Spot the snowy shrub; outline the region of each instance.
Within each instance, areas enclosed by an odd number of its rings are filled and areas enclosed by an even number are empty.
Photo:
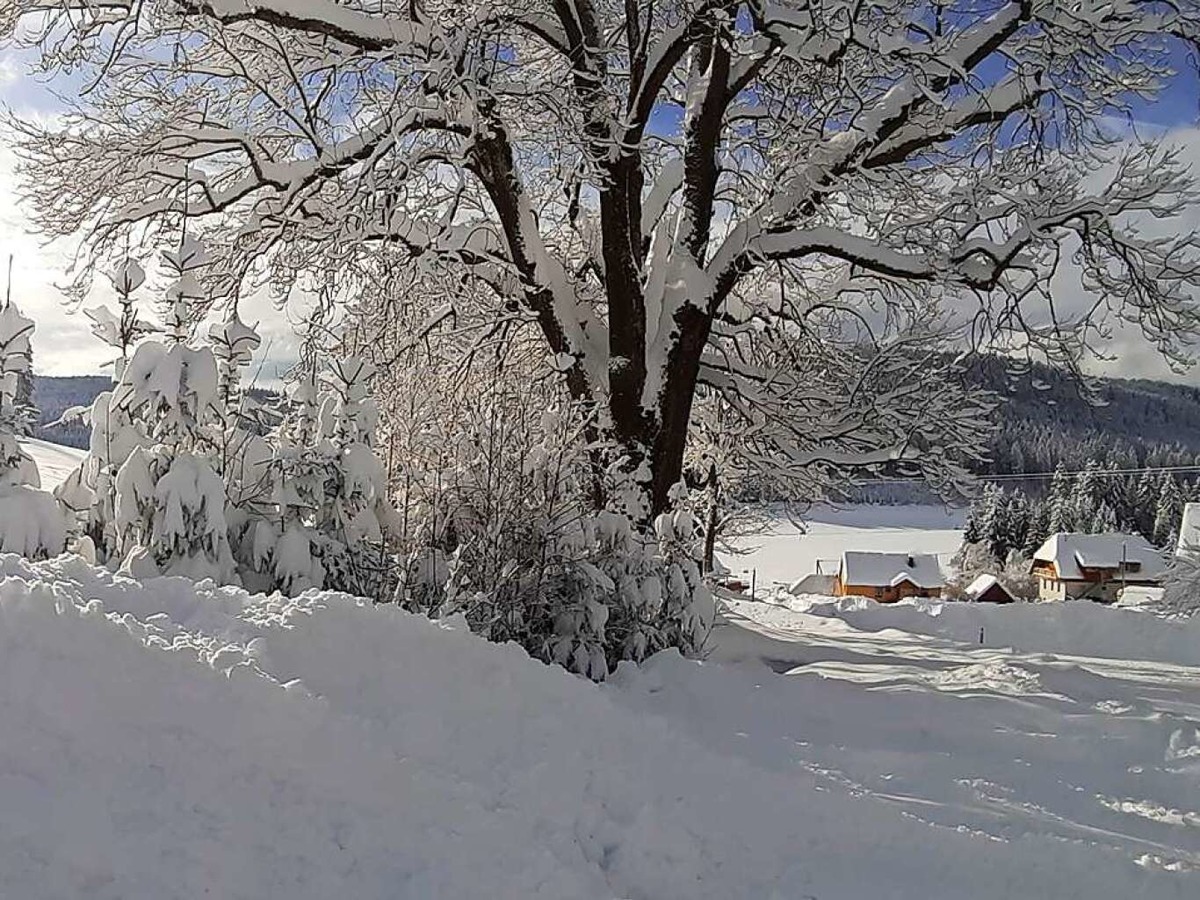
[[[207,427],[212,419],[218,383],[216,361],[211,349],[147,341],[137,347],[113,393],[113,404],[140,420],[153,445],[148,449],[136,448],[117,470],[115,517],[118,556],[147,550],[162,573],[212,578],[223,583],[235,580],[225,514],[226,498],[224,481],[212,466],[212,432]]]
[[[1175,556],[1164,580],[1164,590],[1162,600],[1149,606],[1154,612],[1173,618],[1189,618],[1200,613],[1200,559],[1193,554]]]
[[[63,518],[51,494],[39,490],[40,481],[36,464],[20,446],[17,437],[24,432],[28,411],[20,401],[21,376],[30,372],[32,321],[22,316],[15,305],[7,303],[0,308],[0,551],[17,553],[33,558],[55,555],[62,551],[65,542]]]
[[[277,436],[277,446],[270,464],[272,500],[276,513],[270,525],[256,524],[255,534],[258,562],[270,571],[276,588],[292,594],[316,586],[379,599],[392,596],[396,565],[385,543],[396,513],[388,501],[385,473],[374,449],[377,412],[368,391],[374,368],[359,358],[332,359],[319,379],[309,373],[296,379],[289,390],[288,412]]]
[[[659,517],[654,529],[640,524],[623,503],[629,478],[617,461],[609,463],[607,482],[597,485],[591,475],[608,448],[589,443],[590,411],[566,402],[543,385],[508,376],[495,378],[476,394],[457,391],[460,379],[433,365],[420,371],[389,372],[384,428],[388,456],[403,460],[393,479],[403,564],[397,598],[406,607],[435,616],[464,615],[473,630],[493,641],[516,641],[537,657],[599,681],[621,660],[642,658],[668,646],[695,653],[711,626],[712,600],[699,572],[700,541],[690,512],[672,512]],[[598,491],[608,497],[604,509],[591,508]]]

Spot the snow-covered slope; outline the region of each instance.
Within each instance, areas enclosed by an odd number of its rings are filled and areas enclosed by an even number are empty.
[[[86,451],[49,442],[43,440],[30,438],[21,440],[21,445],[34,460],[38,467],[43,490],[51,491],[61,483],[86,455]]]
[[[1146,841],[1147,853],[1168,862],[1139,865],[1125,843],[1096,828],[1062,840],[1059,825],[999,796],[982,826],[978,808],[956,808],[943,790],[954,772],[976,772],[979,793],[1026,769],[1004,757],[1017,740],[1001,731],[1021,696],[970,702],[975,741],[939,748],[928,729],[962,737],[953,687],[916,684],[917,718],[890,712],[904,696],[841,677],[777,677],[760,664],[703,664],[663,655],[642,670],[628,667],[603,688],[529,660],[517,647],[488,645],[462,630],[327,593],[289,600],[167,578],[137,584],[66,558],[36,565],[0,558],[0,897],[309,898],[654,898],[658,900],[935,898],[1188,898],[1196,896],[1195,855],[1182,838]],[[1092,718],[1101,695],[1093,693],[1048,713],[1024,743],[1054,740],[1039,733],[1061,731],[1064,754],[1080,765],[1081,801],[1101,802],[1089,771],[1119,776],[1130,753],[1072,725],[1074,712]],[[1139,758],[1144,769],[1183,778],[1190,751],[1179,741],[1173,762]],[[1200,807],[1193,791],[1173,794],[1181,815]],[[857,773],[848,775],[836,759],[839,742]],[[1103,792],[1115,804],[1151,795]],[[1192,715],[1176,692],[1175,720]],[[903,777],[889,797],[884,788],[894,771]],[[990,709],[998,727],[979,724]],[[919,757],[926,774],[909,771]]]

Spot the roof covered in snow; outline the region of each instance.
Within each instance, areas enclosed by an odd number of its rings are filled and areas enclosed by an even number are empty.
[[[881,587],[893,586],[906,581],[923,588],[940,588],[944,582],[937,556],[932,554],[917,554],[845,551],[842,556],[839,574],[844,584]]]
[[[1161,577],[1167,567],[1164,554],[1139,535],[1116,533],[1097,534],[1057,533],[1049,538],[1034,554],[1034,562],[1053,563],[1060,578],[1067,580],[1083,580],[1083,569],[1119,569],[1123,563],[1139,563],[1136,578],[1149,580]]]
[[[1186,503],[1182,514],[1176,551],[1176,555],[1200,555],[1200,503]]]
[[[972,598],[977,598],[982,595],[995,586],[1000,586],[1006,593],[1010,593],[999,582],[997,578],[993,575],[984,573],[980,575],[969,584],[965,589],[965,594]]]
[[[808,594],[828,595],[833,593],[835,576],[818,573],[812,573],[793,583],[787,588],[792,595]]]

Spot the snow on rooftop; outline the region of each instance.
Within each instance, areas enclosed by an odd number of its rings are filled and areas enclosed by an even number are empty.
[[[1071,533],[1058,533],[1050,537],[1034,554],[1034,561],[1053,563],[1061,579],[1078,580],[1084,578],[1082,569],[1118,569],[1125,563],[1139,563],[1139,570],[1134,575],[1141,579],[1155,579],[1161,577],[1167,567],[1164,555],[1141,536],[1121,533],[1091,534]]]
[[[1000,583],[994,575],[985,573],[980,575],[967,586],[965,590],[966,595],[973,598],[977,598]]]
[[[840,575],[844,584],[882,587],[891,586],[908,581],[920,588],[934,588],[942,586],[944,582],[937,556],[932,554],[918,554],[847,551],[842,556]]]

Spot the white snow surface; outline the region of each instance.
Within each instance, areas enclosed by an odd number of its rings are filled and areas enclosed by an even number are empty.
[[[815,572],[820,561],[824,575],[836,574],[841,556],[846,551],[916,554],[935,554],[944,569],[961,545],[966,511],[929,505],[886,505],[859,504],[840,507],[817,506],[807,513],[803,525],[798,526],[781,513],[776,514],[766,534],[744,538],[740,554],[724,556],[724,564],[734,573],[755,569],[757,584],[764,587],[774,583],[790,585]]]
[[[712,723],[693,715],[691,725],[734,753],[783,770],[798,768],[824,775],[851,796],[881,801],[936,829],[958,829],[1010,852],[1036,836],[1050,853],[1061,853],[1064,874],[1083,862],[1067,856],[1086,851],[1097,859],[1118,855],[1146,869],[1147,879],[1132,891],[1138,897],[1200,896],[1200,619],[1181,622],[1085,602],[995,605],[914,600],[884,606],[862,598],[788,598],[788,607],[728,599],[713,654],[699,679],[675,681],[645,700],[644,708],[665,711],[704,703],[723,711]],[[736,663],[755,689],[737,686],[727,668]],[[1119,897],[1124,889],[1113,885],[1094,887],[1096,897]],[[1046,885],[1021,896],[1055,897],[1060,889]],[[1175,883],[1157,881],[1151,873],[1175,872]],[[761,661],[783,677],[763,676]],[[970,897],[989,890],[983,879]]]
[[[33,438],[23,439],[19,440],[23,449],[34,459],[39,471],[41,488],[46,491],[54,491],[80,463],[86,455],[86,451]]]
[[[733,601],[707,663],[665,653],[598,686],[447,625],[323,592],[288,599],[166,577],[137,582],[67,557],[38,564],[3,555],[0,577],[0,897],[448,898],[803,898],[1192,898],[1200,862],[1200,669],[1150,662],[1141,648],[1160,642],[1151,619],[1125,643],[1128,661],[1044,657],[890,630],[865,631],[830,616]],[[1084,617],[1112,617],[1115,610],[1060,603]],[[933,607],[903,606],[895,610],[934,621]],[[1199,625],[1182,625],[1200,657]],[[1183,640],[1159,655],[1183,656]]]

